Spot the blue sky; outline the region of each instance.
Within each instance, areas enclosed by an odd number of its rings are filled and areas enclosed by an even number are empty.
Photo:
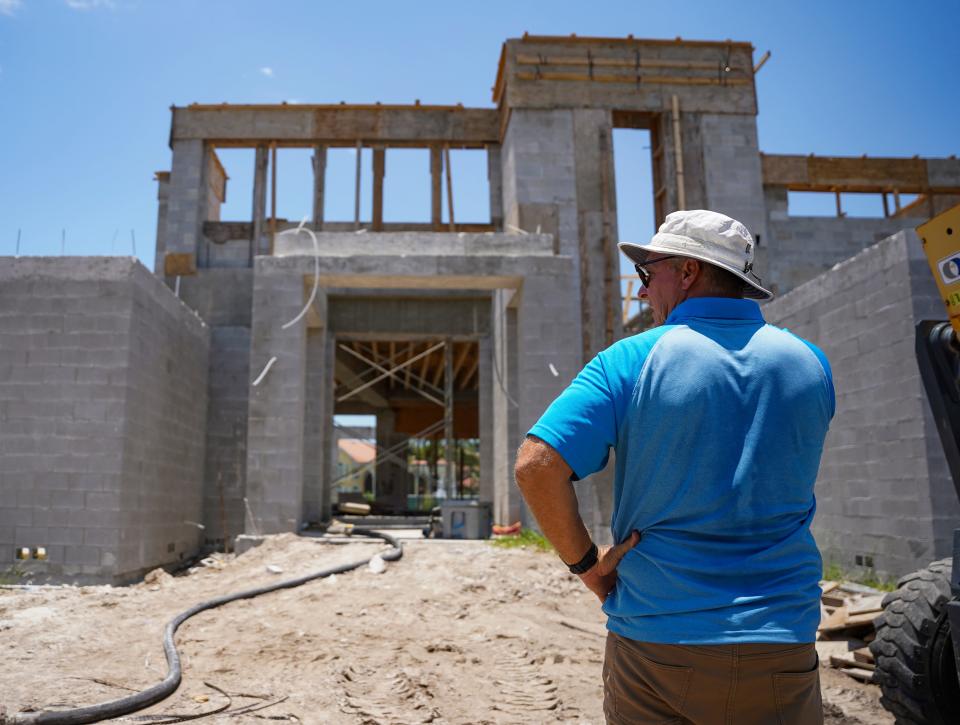
[[[671,38],[746,40],[774,54],[757,78],[761,150],[791,153],[945,156],[960,153],[960,100],[956,79],[960,64],[960,0],[912,3],[873,2],[602,2],[365,2],[181,0],[0,0],[0,255],[13,253],[21,229],[20,254],[59,254],[64,229],[66,254],[130,254],[133,229],[139,258],[152,266],[156,221],[156,188],[152,172],[169,168],[169,105],[196,102],[308,102],[461,103],[488,107],[501,41],[524,33]],[[620,237],[637,239],[653,230],[644,133],[618,133],[616,140]],[[429,215],[426,155],[390,153],[387,167],[386,219],[424,220]],[[463,152],[453,161],[457,220],[480,219],[487,213],[484,164],[478,153]],[[283,151],[280,159],[279,214],[295,219],[309,213],[308,152]],[[223,218],[248,220],[251,151],[223,154],[231,179]],[[342,151],[330,160],[328,218],[352,218],[352,152]]]

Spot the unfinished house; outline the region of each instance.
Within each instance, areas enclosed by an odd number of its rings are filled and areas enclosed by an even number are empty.
[[[137,520],[170,520],[176,529],[158,527],[138,556],[118,557],[113,550],[128,538],[119,510],[83,524],[92,534],[59,535],[86,518],[50,520],[37,513],[44,500],[9,493],[46,486],[53,498],[73,490],[86,471],[66,460],[54,480],[32,463],[0,479],[0,552],[46,546],[47,560],[30,560],[31,572],[121,580],[238,533],[274,533],[329,519],[342,478],[334,415],[374,415],[377,458],[369,466],[379,509],[401,513],[425,490],[456,498],[467,489],[456,440],[479,439],[478,498],[491,505],[496,523],[530,522],[511,477],[514,454],[523,434],[589,358],[635,328],[621,293],[612,137],[615,129],[646,129],[650,136],[655,223],[675,209],[710,208],[743,220],[759,244],[758,273],[774,289],[784,293],[889,235],[914,226],[960,191],[960,164],[954,159],[839,159],[763,154],[758,149],[753,48],[749,43],[527,36],[503,43],[490,108],[420,105],[191,105],[172,108],[170,170],[157,173],[159,204],[155,276],[165,284],[163,302],[197,330],[206,383],[178,407],[204,420],[190,442],[201,455],[186,478],[199,503],[188,511],[169,512],[162,501],[143,496],[134,503]],[[390,223],[384,219],[385,173],[397,149],[420,149],[429,155],[430,217]],[[18,315],[0,316],[5,355],[0,361],[2,471],[8,471],[7,437],[35,435],[33,407],[8,403],[8,371],[30,366],[34,339]],[[449,154],[466,148],[486,155],[490,216],[484,223],[457,223]],[[277,217],[277,152],[290,148],[308,149],[313,158],[312,213],[306,224]],[[339,149],[356,150],[354,219],[332,223],[324,218],[328,155]],[[217,150],[252,148],[253,192],[246,218],[221,219],[228,181]],[[609,538],[611,469],[576,485],[582,512],[600,541]],[[787,192],[833,191],[839,208],[834,218],[790,216]],[[877,219],[846,218],[840,205],[841,193],[877,193],[894,206]],[[445,441],[443,461],[435,453],[425,478],[410,469],[410,440]],[[372,174],[372,213],[361,219],[360,175]],[[36,280],[39,272],[7,259],[4,273]],[[184,476],[170,468],[154,484],[173,492]],[[100,434],[95,429],[72,445],[98,446]],[[74,507],[89,508],[96,498],[71,498]],[[361,168],[361,149],[368,149],[373,168]],[[33,281],[23,294],[44,294]],[[920,196],[901,206],[900,193]],[[119,475],[118,488],[137,484]]]

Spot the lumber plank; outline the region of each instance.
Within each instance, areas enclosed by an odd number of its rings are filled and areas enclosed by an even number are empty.
[[[565,72],[545,71],[536,73],[524,72],[517,72],[516,79],[523,81],[536,81],[540,80],[555,81],[573,81],[584,82],[646,84],[671,85],[706,85],[717,86],[750,85],[753,81],[748,78],[730,78],[720,79],[708,76],[658,76],[637,74],[623,75],[593,74]]]
[[[873,681],[875,673],[870,670],[858,668],[845,668],[840,670],[851,677],[860,681],[869,683]]]

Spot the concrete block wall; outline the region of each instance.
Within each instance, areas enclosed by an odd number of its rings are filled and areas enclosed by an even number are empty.
[[[325,499],[325,482],[331,479],[326,475],[333,449],[327,436],[332,417],[331,407],[334,384],[331,365],[327,364],[328,348],[334,346],[325,329],[312,328],[307,331],[306,350],[307,361],[304,435],[305,439],[304,458],[303,517],[306,522],[320,522],[329,515],[328,503]]]
[[[166,209],[167,217],[164,231],[166,238],[158,241],[157,249],[164,249],[167,254],[175,253],[196,255],[201,237],[202,224],[207,214],[207,175],[209,164],[205,163],[209,153],[201,139],[174,140]],[[158,269],[163,270],[162,259],[158,264]]]
[[[303,520],[304,446],[304,422],[306,383],[306,319],[284,330],[282,326],[297,315],[305,302],[303,266],[297,257],[283,258],[256,257],[255,264],[251,334],[250,373],[251,384],[259,376],[272,358],[276,358],[270,370],[257,387],[251,387],[248,407],[246,495],[250,509],[247,519],[246,533],[267,534],[298,530]]]
[[[180,299],[210,326],[210,355],[203,498],[204,502],[204,540],[207,545],[220,548],[225,523],[228,540],[244,532],[247,441],[247,410],[250,386],[250,333],[253,287],[253,269],[215,269],[201,268],[197,274],[180,278]]]
[[[951,553],[951,529],[960,524],[960,510],[918,370],[914,349],[916,323],[923,319],[946,318],[918,239],[913,232],[898,232],[763,307],[767,321],[784,327],[822,347],[831,362],[837,394],[837,412],[828,435],[816,488],[818,507],[813,529],[826,561],[855,571],[855,555],[870,556],[877,574],[896,577]]]
[[[703,114],[700,119],[703,166],[703,182],[706,194],[706,208],[726,214],[744,223],[756,239],[759,235],[762,246],[768,235],[766,209],[763,195],[761,162],[759,154],[757,125],[755,115],[735,114]],[[756,272],[762,277],[767,271],[759,268]]]
[[[120,538],[117,565],[118,573],[143,572],[162,562],[182,561],[197,552],[202,543],[204,459],[207,428],[207,388],[211,329],[141,265],[133,266],[131,282],[133,317],[129,335],[128,374],[123,417],[123,481],[119,492]]]
[[[519,228],[534,233],[539,225],[541,232],[555,235],[557,253],[578,258],[579,237],[578,233],[576,171],[573,146],[574,130],[573,112],[568,109],[548,110],[515,109],[511,113],[500,152],[503,190],[503,210],[507,233]]]
[[[245,510],[243,503],[246,475],[248,397],[250,384],[250,328],[243,326],[219,326],[211,328],[207,417],[203,499],[205,544],[220,547],[225,536],[228,542],[244,531]]]
[[[902,230],[915,228],[924,219],[907,217],[901,218],[854,218],[789,216],[786,188],[779,187],[764,187],[764,197],[768,212],[767,235],[761,239],[760,251],[764,261],[763,269],[759,272],[765,283],[772,284],[775,292],[784,293],[815,277],[866,248]]]
[[[0,258],[0,570],[20,569],[36,580],[119,581],[135,576],[140,570],[179,560],[180,555],[196,550],[200,530],[182,524],[184,520],[200,521],[200,499],[186,489],[201,489],[208,333],[206,326],[135,260],[126,258]],[[46,547],[49,560],[19,563],[14,560],[15,547]]]
[[[561,258],[539,259],[527,266],[522,293],[517,312],[516,348],[517,356],[516,387],[511,383],[511,391],[518,405],[515,431],[510,440],[510,471],[512,491],[517,491],[512,479],[515,450],[526,433],[582,368],[581,350],[567,330],[580,317],[580,307],[576,294],[555,294],[556,289],[570,290],[574,279],[571,265]],[[581,514],[596,539],[602,542],[609,541],[612,498],[613,467],[609,465],[605,470],[587,478],[576,485]],[[533,519],[524,507],[524,525],[534,525]],[[553,374],[551,364],[558,373]]]

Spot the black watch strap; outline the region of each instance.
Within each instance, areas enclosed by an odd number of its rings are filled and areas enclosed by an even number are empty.
[[[581,560],[574,564],[568,566],[569,571],[574,574],[580,575],[585,573],[593,567],[598,562],[598,548],[595,543],[591,543],[591,546]]]

